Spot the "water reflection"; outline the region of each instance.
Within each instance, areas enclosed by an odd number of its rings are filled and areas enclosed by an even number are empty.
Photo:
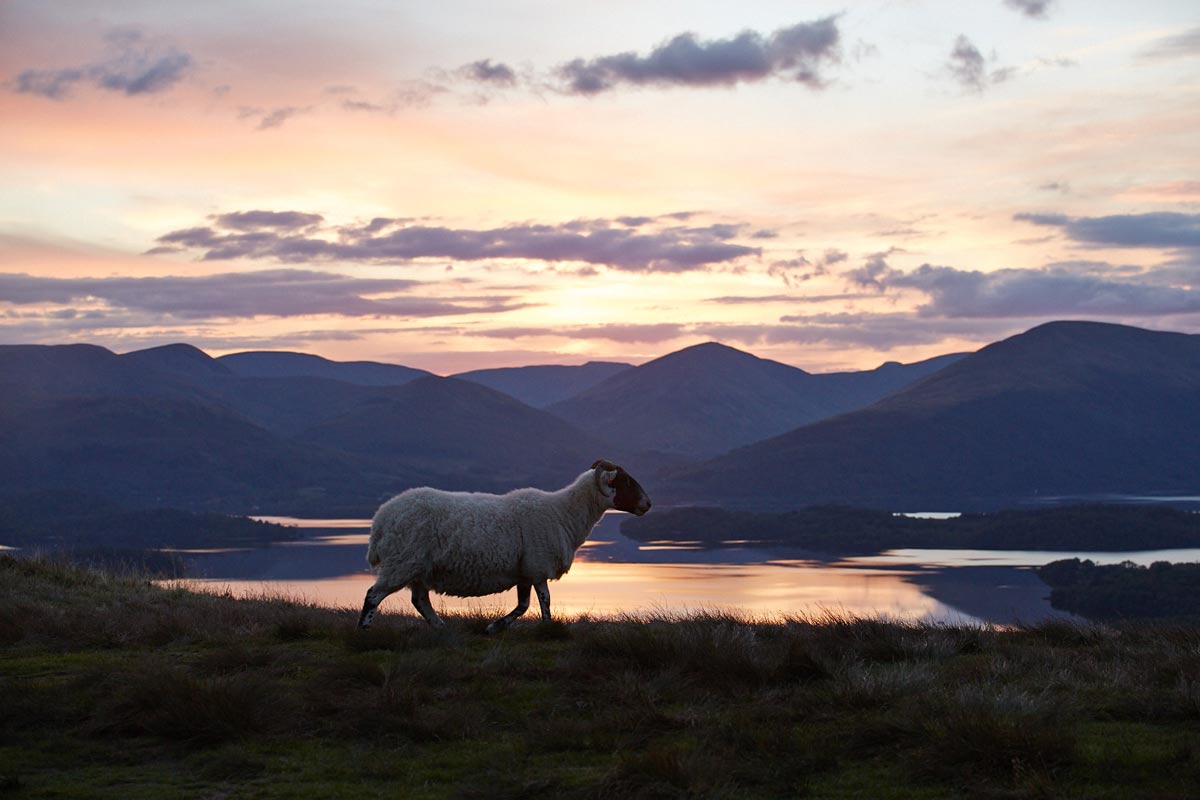
[[[554,609],[567,614],[591,613],[601,615],[654,611],[675,614],[705,609],[730,610],[758,617],[819,614],[825,611],[863,615],[881,615],[912,620],[1008,624],[1015,622],[1035,623],[1051,616],[1070,616],[1052,609],[1047,600],[1049,589],[1026,567],[1070,556],[1090,557],[1103,563],[1200,560],[1200,550],[1130,553],[1080,554],[954,550],[895,550],[872,556],[842,557],[744,541],[719,549],[706,549],[691,543],[640,543],[622,536],[618,527],[624,515],[609,514],[580,551],[571,572],[551,587]],[[272,519],[305,528],[303,538],[254,549],[183,553],[194,578],[186,582],[203,589],[255,595],[266,594],[302,598],[328,606],[358,608],[373,577],[365,562],[368,520],[315,521]],[[438,609],[470,609],[489,613],[506,611],[515,603],[515,592],[481,598],[434,597]],[[406,592],[385,600],[384,612],[411,614]]]

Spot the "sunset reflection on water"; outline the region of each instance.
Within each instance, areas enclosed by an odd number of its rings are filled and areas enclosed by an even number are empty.
[[[924,594],[919,587],[906,580],[913,572],[868,570],[810,566],[794,569],[783,563],[727,564],[616,563],[579,558],[565,577],[550,584],[553,611],[567,615],[588,614],[606,616],[652,612],[674,615],[703,610],[730,611],[758,618],[786,615],[815,615],[827,611],[860,615],[885,615],[908,619],[949,619],[970,621],[974,619]],[[181,583],[210,591],[228,591],[238,596],[282,595],[327,606],[358,608],[374,577],[365,570],[361,573],[314,579],[233,579],[221,577],[185,580]],[[437,609],[507,612],[515,602],[515,591],[481,598],[461,598],[433,595]],[[413,613],[405,590],[384,601],[383,612]]]
[[[975,623],[1008,613],[1010,606],[985,603],[975,611],[938,599],[943,577],[919,564],[870,563],[870,559],[831,559],[750,541],[720,550],[705,549],[693,543],[639,543],[620,535],[621,514],[608,515],[580,550],[570,573],[551,585],[552,608],[561,615],[682,614],[705,610],[727,611],[756,618],[819,615],[829,613]],[[193,577],[182,583],[208,591],[227,591],[237,596],[283,596],[333,607],[358,608],[374,577],[365,564],[368,520],[311,521],[271,517],[270,521],[301,526],[303,537],[248,551],[190,554]],[[434,595],[434,605],[441,610],[505,612],[515,604],[515,591],[481,598],[462,598]],[[1044,616],[1050,612],[1035,578],[1022,586],[1012,613]],[[384,613],[413,614],[406,591],[388,597],[383,606]]]

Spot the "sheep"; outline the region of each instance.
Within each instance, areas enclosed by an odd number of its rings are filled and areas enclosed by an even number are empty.
[[[408,586],[414,607],[433,628],[445,625],[430,603],[429,590],[460,597],[484,596],[517,587],[517,605],[510,613],[488,625],[487,634],[503,631],[528,610],[531,587],[536,591],[543,620],[551,620],[548,581],[558,579],[570,569],[576,552],[607,509],[616,509],[642,516],[652,505],[641,485],[621,467],[601,458],[569,485],[551,493],[527,487],[503,495],[445,491],[424,487],[407,490],[382,504],[373,518],[367,557],[370,566],[378,568],[378,578],[367,591],[357,629],[367,630],[385,597]]]

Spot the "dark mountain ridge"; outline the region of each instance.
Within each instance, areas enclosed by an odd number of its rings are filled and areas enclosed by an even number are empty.
[[[831,418],[734,451],[698,467],[681,471],[669,483],[668,493],[678,500],[692,499],[774,507],[833,502],[886,507],[985,508],[1042,497],[1200,492],[1200,337],[1099,323],[1060,322],[1043,325],[980,350],[866,409]]]
[[[7,494],[48,489],[107,494],[131,506],[173,505],[191,509],[325,513],[334,510],[368,514],[388,495],[417,484],[498,491],[529,485],[555,488],[615,448],[573,429],[564,421],[479,385],[431,376],[415,382],[419,386],[367,386],[313,377],[243,378],[193,347],[177,345],[118,356],[102,348],[70,345],[0,347],[0,491]]]
[[[712,342],[682,349],[613,376],[571,399],[552,405],[547,409],[589,432],[620,431],[648,448],[695,457],[707,457],[788,431],[808,423],[862,407],[960,358],[954,354],[911,365],[887,364],[870,372],[815,374]]]
[[[324,378],[367,386],[385,386],[400,385],[431,374],[427,371],[394,364],[368,361],[336,362],[316,355],[284,351],[249,351],[222,356],[215,360],[235,374],[245,377],[270,378],[301,377]]]

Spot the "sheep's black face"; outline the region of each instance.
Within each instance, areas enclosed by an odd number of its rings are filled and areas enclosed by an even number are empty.
[[[623,469],[619,469],[613,484],[615,491],[613,502],[615,509],[631,513],[640,516],[646,513],[651,507],[651,502],[648,496],[638,482]]]
[[[623,468],[611,462],[602,459],[595,462],[591,468],[596,471],[596,479],[604,493],[613,498],[613,508],[640,516],[646,513],[651,508],[651,501],[638,482]]]

